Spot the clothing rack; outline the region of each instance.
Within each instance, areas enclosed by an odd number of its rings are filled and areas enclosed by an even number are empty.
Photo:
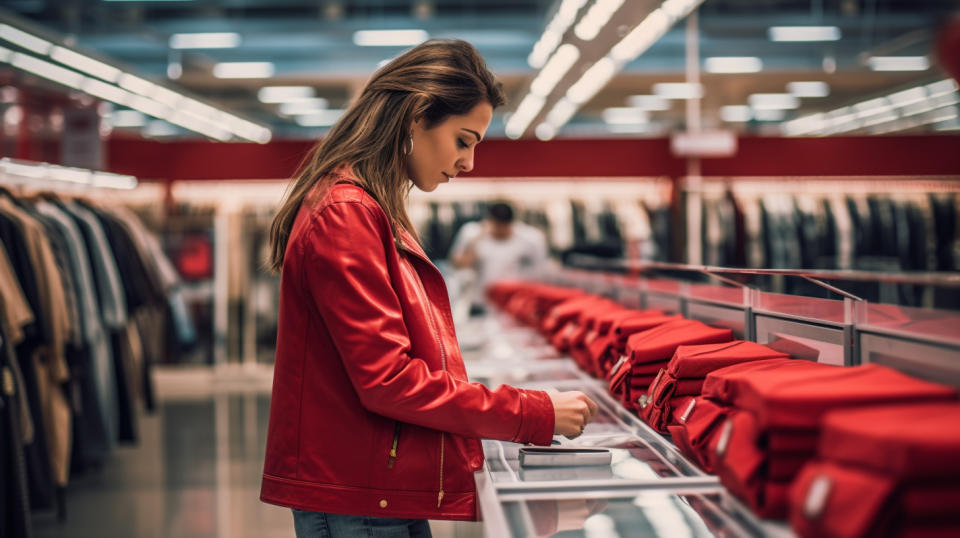
[[[123,190],[132,190],[138,186],[138,180],[133,176],[79,168],[62,166],[54,164],[13,159],[4,157],[0,159],[0,181],[11,185],[41,189],[70,190],[71,187],[78,190],[86,190],[92,188],[99,188]]]

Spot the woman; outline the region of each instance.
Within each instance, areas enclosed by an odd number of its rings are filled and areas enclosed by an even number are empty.
[[[495,390],[468,381],[454,331],[444,280],[421,248],[405,207],[411,185],[428,192],[473,166],[474,151],[488,128],[494,107],[504,103],[502,90],[475,49],[464,41],[429,41],[403,54],[377,72],[337,124],[314,149],[272,224],[272,266],[282,272],[277,351],[261,500],[293,508],[297,536],[430,536],[426,519],[476,520],[477,504],[473,473],[483,467],[480,437],[547,445],[555,433],[575,437],[596,414],[597,405],[581,392],[548,393],[502,386]]]

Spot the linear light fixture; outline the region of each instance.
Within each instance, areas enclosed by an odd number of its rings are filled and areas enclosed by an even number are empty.
[[[951,79],[944,79],[935,82],[911,88],[834,110],[801,117],[781,124],[781,130],[785,136],[800,136],[809,135],[818,136],[834,134],[869,128],[871,132],[880,133],[893,132],[936,123],[945,110],[951,110],[960,104],[957,83]]]
[[[278,110],[281,114],[288,115],[300,115],[309,114],[327,109],[328,101],[323,98],[312,98],[314,99],[282,103],[279,104]]]
[[[786,87],[787,91],[797,97],[808,98],[814,98],[827,97],[830,93],[830,89],[827,83],[820,81],[797,81],[788,83]]]
[[[241,43],[241,37],[238,33],[228,32],[218,32],[216,33],[176,33],[171,35],[168,42],[170,48],[175,49],[211,49],[234,48],[238,47]]]
[[[804,42],[835,41],[840,40],[842,35],[840,29],[835,26],[776,26],[768,28],[768,36],[771,41],[780,42]]]
[[[427,31],[420,29],[405,29],[401,30],[360,30],[353,33],[353,43],[358,46],[399,46],[404,47],[417,45],[429,39],[429,35]]]
[[[528,58],[529,65],[534,68],[540,68],[544,66],[551,55],[561,42],[564,34],[574,22],[581,8],[586,4],[587,0],[563,0],[544,32],[534,46]]]
[[[315,97],[315,88],[308,86],[264,86],[258,92],[258,99],[264,103],[278,103],[293,102],[307,99],[311,99]]]
[[[146,116],[141,112],[133,110],[116,110],[111,113],[109,117],[109,123],[114,127],[141,127],[145,125],[146,121]]]
[[[322,127],[331,126],[338,121],[345,111],[341,109],[329,109],[314,112],[312,113],[298,116],[294,119],[299,125],[307,127]]]
[[[15,179],[26,180],[25,183],[40,181],[62,182],[97,187],[129,190],[135,188],[139,182],[134,176],[110,173],[80,168],[68,167],[42,162],[27,161],[2,158],[0,162],[0,172]]]
[[[267,78],[272,77],[275,71],[274,63],[268,62],[222,62],[214,65],[213,70],[213,74],[216,78],[225,79],[244,79]]]
[[[627,102],[630,107],[637,108],[648,111],[662,111],[669,110],[671,106],[670,102],[662,96],[654,95],[635,95],[628,97]]]
[[[542,96],[547,96],[580,57],[580,51],[576,46],[568,43],[563,45],[556,50],[556,52],[531,83],[530,89],[531,93]]]
[[[720,115],[722,120],[729,123],[742,122],[750,121],[753,117],[753,111],[749,106],[743,105],[729,105],[720,107]]]
[[[895,71],[899,72],[906,71],[927,71],[930,67],[930,62],[928,56],[874,56],[867,59],[867,63],[871,70],[876,71]]]
[[[759,93],[748,96],[748,103],[753,110],[787,110],[799,108],[799,100],[795,95],[787,93],[778,94],[772,93]]]
[[[659,39],[677,22],[701,4],[704,0],[665,0],[609,49],[605,55],[583,70],[583,74],[568,88],[563,96],[547,113],[547,120],[557,131],[572,118],[578,108],[592,98],[627,64],[644,52]],[[623,5],[623,0],[596,0],[574,28],[574,34],[581,40],[590,40]],[[547,101],[546,97],[538,95],[531,89],[521,101],[516,111],[507,121],[506,130],[507,137],[518,138],[524,134],[535,119],[539,116]],[[539,41],[530,57],[531,65],[536,66],[542,54],[541,50],[560,46],[559,40],[555,45],[542,46]],[[569,13],[575,14],[583,5],[572,4]],[[550,63],[548,59],[543,61],[543,67]]]
[[[702,84],[698,83],[658,83],[653,85],[653,91],[655,95],[665,99],[679,99],[683,100],[690,99],[699,99],[703,97],[704,93],[704,88]]]
[[[649,119],[648,113],[644,110],[630,107],[612,107],[604,109],[602,115],[605,123],[610,124],[630,125],[647,123]]]
[[[749,73],[754,73],[762,71],[764,65],[759,57],[710,57],[705,59],[704,66],[706,72],[720,74]]]
[[[258,143],[267,143],[272,137],[269,129],[205,104],[172,90],[80,53],[68,47],[40,37],[4,22],[0,26],[0,40],[49,58],[52,62],[37,56],[0,47],[0,63],[7,63],[17,68],[70,88],[84,92],[99,98],[178,125],[192,131],[223,141],[236,137]]]
[[[595,38],[603,27],[608,23],[612,16],[623,4],[625,0],[595,0],[594,4],[591,6],[574,28],[574,32],[577,37],[584,41],[589,41]]]

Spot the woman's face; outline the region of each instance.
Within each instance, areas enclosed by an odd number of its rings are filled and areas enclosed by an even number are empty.
[[[422,120],[415,121],[412,127],[413,151],[407,158],[407,173],[417,187],[424,192],[432,192],[440,183],[447,182],[461,172],[468,172],[473,169],[474,152],[477,145],[483,138],[492,118],[492,106],[486,102],[481,102],[466,114],[450,116],[445,120],[429,129],[425,129]]]

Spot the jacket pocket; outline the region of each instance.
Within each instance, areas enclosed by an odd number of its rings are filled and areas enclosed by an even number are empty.
[[[402,422],[397,421],[395,424],[393,439],[388,453],[388,459],[387,468],[391,469],[393,468],[398,455],[398,450],[399,440]]]

